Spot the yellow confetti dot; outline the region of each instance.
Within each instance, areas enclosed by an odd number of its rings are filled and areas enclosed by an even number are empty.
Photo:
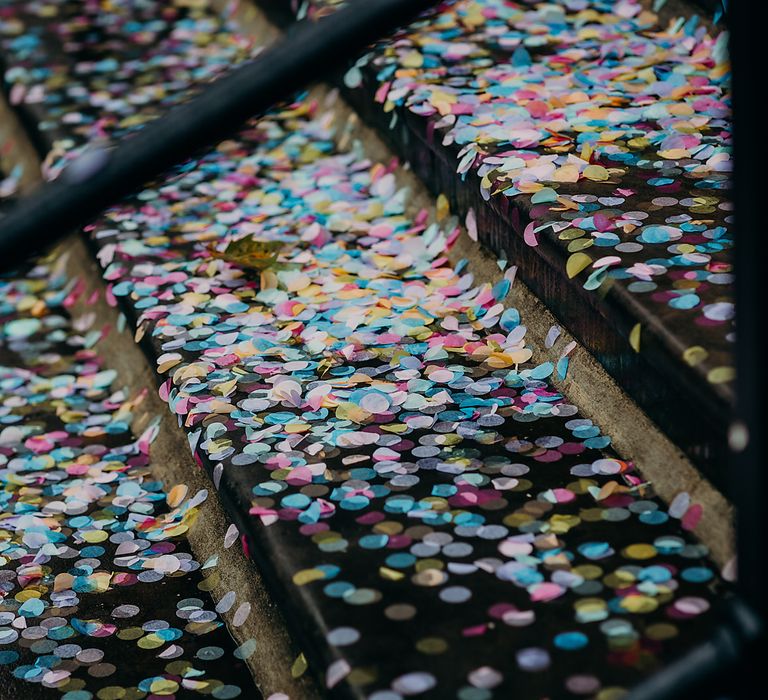
[[[648,559],[654,557],[657,553],[655,546],[648,544],[640,543],[627,546],[622,552],[624,556],[631,559],[642,560]]]
[[[593,580],[599,578],[603,572],[602,568],[596,565],[590,564],[586,564],[574,568],[572,572],[588,580]],[[594,600],[602,600],[600,599],[591,599]]]
[[[569,278],[573,278],[592,264],[592,258],[587,254],[580,252],[574,252],[568,259],[566,263],[566,271]]]
[[[151,633],[137,641],[137,646],[144,649],[154,649],[158,648],[164,644],[164,642],[157,634]]]
[[[379,567],[379,573],[381,577],[388,580],[397,581],[403,579],[405,575],[403,572],[397,571],[387,567]]]
[[[603,581],[605,585],[611,588],[618,589],[625,588],[632,585],[635,581],[635,577],[624,571],[618,571],[611,573],[604,577]]]
[[[450,206],[447,197],[442,193],[437,197],[436,208],[436,220],[441,221],[446,218],[450,215]]]
[[[305,585],[314,581],[323,579],[325,575],[321,570],[313,568],[314,569],[305,569],[298,572],[293,576],[293,582],[297,585]]]
[[[126,693],[123,698],[123,700],[142,700],[146,697],[146,693],[144,691],[140,691],[137,687],[126,688]]]
[[[674,149],[660,150],[658,153],[660,157],[667,159],[675,159],[688,158],[690,155],[688,149],[679,148]]]
[[[393,521],[387,521],[385,520],[375,525],[373,529],[377,533],[392,535],[398,534],[404,530],[402,523]]]
[[[567,532],[572,528],[578,525],[582,521],[577,516],[571,515],[564,515],[556,514],[549,520],[551,532],[558,534],[563,534]]]
[[[632,329],[629,336],[629,341],[630,345],[634,351],[640,353],[641,324],[637,323]]]
[[[145,634],[141,628],[137,627],[130,627],[123,630],[118,631],[116,636],[120,639],[125,640],[133,640],[138,639]]]
[[[158,695],[173,695],[178,691],[179,685],[176,681],[169,679],[164,678],[155,680],[151,683],[150,688],[151,692]]]
[[[582,509],[579,514],[581,519],[586,522],[598,522],[602,520],[603,516],[603,508],[590,508],[588,509]]]
[[[502,522],[506,525],[510,527],[520,527],[520,526],[530,522],[534,519],[531,515],[524,513],[518,512],[505,516]]]
[[[353,668],[346,678],[347,682],[354,686],[364,686],[374,682],[377,680],[378,676],[376,669],[368,667],[369,668]]]
[[[84,540],[90,543],[96,543],[105,541],[108,538],[109,534],[108,532],[100,530],[89,530],[91,531],[82,532],[81,535]]]
[[[609,176],[608,170],[602,166],[596,165],[588,165],[583,172],[584,177],[593,181],[603,181],[608,180]]]
[[[444,639],[437,637],[427,637],[421,639],[416,642],[416,649],[423,654],[432,655],[441,654],[448,650],[449,645]]]
[[[707,378],[710,383],[717,384],[723,383],[731,381],[735,378],[735,368],[726,366],[720,366],[708,371]]]
[[[623,609],[631,613],[643,614],[652,612],[657,609],[658,603],[655,599],[648,596],[640,595],[629,595],[621,599],[620,606]]]
[[[418,572],[430,570],[442,570],[446,564],[442,560],[429,558],[419,560],[415,565],[415,568]]]
[[[570,241],[567,247],[568,253],[576,253],[584,250],[593,246],[595,242],[590,238],[579,238]]]
[[[180,524],[176,526],[165,530],[165,533],[168,538],[177,537],[185,533],[190,528],[184,524]],[[196,520],[196,516],[188,518],[192,521]]]
[[[411,578],[414,584],[421,586],[430,587],[439,586],[445,583],[447,576],[441,571],[434,569],[428,569],[423,571],[420,571]]]
[[[221,579],[219,571],[213,572],[196,586],[200,591],[211,591],[215,589],[219,584]]]
[[[302,676],[306,671],[308,667],[308,663],[304,654],[300,653],[297,657],[293,663],[291,667],[291,674],[293,678],[298,678]]]
[[[184,676],[191,667],[192,669],[192,665],[189,661],[183,660],[176,660],[167,664],[165,667],[166,672],[172,675]]]
[[[581,229],[577,228],[569,228],[565,229],[558,234],[558,238],[561,240],[573,240],[581,237],[585,235],[585,231]]]
[[[401,62],[404,67],[411,68],[420,68],[423,64],[423,58],[422,54],[417,51],[410,51],[401,57]]]
[[[691,366],[696,366],[708,356],[706,349],[700,346],[691,346],[684,351],[682,356],[684,361]]]

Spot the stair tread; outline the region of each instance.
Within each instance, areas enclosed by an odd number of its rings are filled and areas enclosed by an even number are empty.
[[[335,695],[383,700],[418,693],[423,697],[444,697],[450,687],[462,698],[547,695],[575,697],[632,685],[700,640],[716,619],[711,606],[727,587],[693,533],[702,510],[683,493],[669,508],[653,495],[634,466],[611,451],[610,439],[554,388],[551,376],[567,372],[567,346],[557,367],[539,362],[524,349],[524,318],[499,308],[509,285],[479,286],[440,259],[456,225],[444,217],[436,224],[408,209],[407,193],[398,192],[392,167],[369,163],[362,152],[337,150],[328,121],[303,102],[262,121],[107,211],[88,231],[113,299],[126,314],[156,372],[161,396],[178,417],[198,461],[205,468],[315,668]],[[240,233],[283,242],[283,270],[258,275],[210,254]],[[66,150],[112,125],[94,123],[65,135]],[[67,97],[49,85],[49,100]]]
[[[55,262],[21,271],[0,281],[0,400],[4,406],[0,427],[2,509],[0,519],[0,694],[6,698],[111,697],[142,697],[151,693],[165,695],[261,698],[245,662],[257,640],[237,645],[226,629],[210,592],[214,576],[222,575],[215,562],[197,562],[184,533],[208,506],[203,492],[164,491],[149,455],[150,431],[137,437],[129,426],[141,403],[120,388],[104,357],[92,349],[93,334],[99,337],[103,330],[69,318],[70,281],[55,269]],[[77,694],[84,685],[92,695]]]
[[[114,292],[131,304],[149,354],[161,365],[162,394],[181,417],[197,455],[217,482],[234,520],[253,541],[252,552],[265,572],[273,570],[276,584],[301,620],[313,619],[304,648],[323,660],[330,686],[348,669],[378,668],[374,689],[436,683],[435,695],[487,675],[495,685],[497,671],[504,674],[500,694],[514,686],[524,697],[562,690],[563,674],[590,668],[607,685],[631,683],[632,669],[603,667],[597,652],[605,642],[587,625],[573,625],[568,596],[560,604],[532,603],[564,592],[568,575],[544,574],[545,564],[524,564],[516,575],[529,586],[510,590],[519,555],[559,546],[584,564],[612,549],[616,564],[605,563],[604,573],[634,561],[632,552],[656,555],[645,564],[668,564],[675,560],[646,547],[659,536],[685,537],[676,520],[646,527],[625,507],[636,500],[664,512],[664,506],[637,493],[597,500],[575,478],[593,470],[575,465],[598,463],[597,470],[613,471],[624,466],[599,447],[609,440],[568,405],[559,410],[566,415],[532,420],[537,412],[489,416],[487,425],[503,424],[486,429],[459,408],[474,406],[473,391],[451,390],[453,399],[438,431],[408,428],[384,392],[343,401],[369,384],[369,376],[338,372],[337,382],[322,384],[323,371],[363,369],[384,360],[382,386],[390,392],[397,382],[387,357],[389,327],[361,332],[352,350],[322,315],[331,304],[300,292],[253,301],[255,283],[221,263],[190,256],[190,245],[174,245],[162,237],[206,238],[217,217],[215,201],[199,196],[192,202],[187,198],[202,170],[163,183],[176,211],[171,216],[162,196],[155,199],[154,226],[130,203],[114,210],[94,229]],[[242,170],[230,151],[213,155],[202,167],[214,176],[211,191],[240,180],[243,188],[288,199],[285,213],[272,215],[256,228],[260,237],[286,238],[298,219],[309,222],[322,212],[296,194],[327,178],[319,199],[336,197],[337,211],[353,219],[362,191],[349,202],[337,194],[352,191],[351,176],[362,186],[368,173],[330,155],[303,167],[303,148],[283,154],[279,135],[259,149],[246,139],[238,144],[244,157]],[[314,249],[305,244],[285,253],[286,260],[304,260],[301,271],[329,291],[343,286],[344,270],[372,252],[350,236],[336,236],[345,242],[346,255],[329,244]],[[519,652],[518,664],[553,652],[551,676],[522,674],[507,663],[511,647]],[[498,624],[505,608],[536,611],[537,621],[521,633]],[[279,343],[302,315],[306,340],[328,332],[322,353],[307,351],[302,341]],[[431,359],[411,351],[427,367],[460,366],[477,378],[485,374],[469,356]],[[450,524],[418,503],[430,497],[438,508],[459,508],[469,525]],[[518,407],[540,392],[539,411],[558,393],[535,381],[514,400]],[[530,518],[570,531],[553,539],[528,537]],[[551,648],[559,632],[576,632],[558,642],[582,644],[586,632],[591,642],[579,656]],[[155,229],[157,244],[121,230],[123,221]],[[474,461],[484,477],[455,482],[462,460]],[[215,333],[203,349],[187,329],[196,320]],[[146,282],[155,290],[151,307],[129,297]],[[329,388],[343,406],[327,414],[318,401]],[[614,612],[657,605],[640,593]],[[405,234],[402,241],[424,256],[415,267],[428,270],[431,259]],[[475,391],[493,403],[506,393],[504,387],[486,392],[481,384]],[[445,661],[429,657],[430,645],[449,646]],[[241,221],[259,216],[260,208],[241,203]],[[421,650],[425,657],[403,659],[402,644]],[[602,490],[613,478],[593,475],[594,491]],[[377,280],[371,261],[359,271],[365,279]],[[581,510],[594,508],[606,514],[597,523]],[[384,345],[384,357],[377,360],[364,349]],[[361,408],[388,405],[380,419]],[[372,301],[356,289],[351,306]],[[399,283],[373,294],[403,294]],[[379,419],[398,428],[394,434],[376,428]],[[411,285],[429,284],[422,276],[409,271]],[[261,182],[248,182],[248,174],[257,163]],[[468,582],[462,575],[465,556],[474,575]],[[580,595],[599,596],[598,589],[586,584]],[[334,639],[358,639],[357,643],[339,648]],[[225,284],[218,289],[208,287],[224,273]],[[430,564],[417,573],[420,560],[438,558]],[[458,466],[443,463],[458,451]],[[428,372],[404,371],[424,381]],[[250,228],[229,223],[232,234]],[[285,381],[272,387],[267,379],[277,376]],[[375,219],[382,226],[399,214]],[[263,126],[274,134],[281,130],[275,123]],[[417,466],[395,468],[395,459]],[[228,354],[236,341],[238,360]],[[452,452],[438,447],[456,441]],[[461,305],[479,311],[471,299]],[[448,378],[435,377],[437,388]],[[330,630],[323,641],[318,630]]]
[[[689,15],[658,20],[638,2],[527,6],[499,0],[464,0],[439,6],[439,11],[375,48],[339,81],[351,103],[383,133],[435,193],[445,192],[458,213],[476,219],[477,240],[498,255],[501,264],[517,264],[520,276],[663,429],[716,481],[724,486],[725,433],[733,396],[732,214],[728,190],[730,130],[726,34],[678,3]],[[303,14],[341,4],[332,0],[312,0],[301,5]],[[284,21],[288,1],[262,5]]]

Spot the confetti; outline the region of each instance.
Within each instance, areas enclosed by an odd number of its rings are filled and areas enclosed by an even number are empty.
[[[729,69],[724,45],[726,33],[710,35],[696,18],[672,20],[665,27],[639,0],[516,3],[505,0],[460,0],[440,6],[439,11],[401,32],[395,41],[380,43],[358,67],[376,84],[387,86],[373,97],[390,113],[408,112],[429,122],[426,128],[441,133],[434,143],[453,144],[462,179],[473,177],[484,200],[509,199],[531,218],[521,233],[527,246],[540,248],[543,237],[562,247],[565,274],[573,280],[601,254],[610,253],[611,267],[580,282],[589,291],[603,290],[606,281],[614,282],[650,315],[665,319],[663,329],[679,345],[705,348],[701,379],[715,384],[732,381],[734,375],[712,369],[732,366],[731,266],[732,208],[727,192],[731,167]],[[480,240],[498,250],[500,236],[481,236]],[[339,4],[328,0],[312,0],[313,8]],[[467,229],[474,240],[478,234],[468,217]],[[451,151],[439,152],[432,157],[451,157]]]
[[[165,493],[153,474],[145,437],[134,438],[130,431],[131,418],[141,401],[113,387],[116,376],[93,349],[84,348],[86,326],[75,332],[63,304],[66,280],[39,263],[28,276],[6,276],[0,286],[0,318],[4,328],[25,330],[3,334],[0,350],[15,363],[0,365],[0,482],[3,486],[0,504],[0,665],[10,668],[18,683],[33,683],[71,695],[92,687],[100,698],[120,698],[150,692],[167,696],[180,687],[166,664],[172,659],[183,660],[185,672],[198,678],[200,692],[223,677],[232,681],[223,697],[238,697],[244,687],[256,691],[242,662],[192,663],[196,650],[213,643],[230,657],[241,658],[212,606],[212,599],[181,599],[182,592],[201,578],[184,536],[205,499],[204,491],[191,496],[187,484],[178,484]],[[32,312],[35,324],[23,324]]]
[[[705,552],[656,498],[630,489],[640,477],[610,450],[610,440],[551,384],[555,372],[564,377],[568,364],[536,361],[520,311],[502,304],[511,284],[477,286],[467,270],[447,267],[444,257],[449,233],[423,215],[405,216],[406,198],[393,195],[395,183],[373,189],[389,171],[383,166],[335,149],[329,124],[310,102],[292,104],[247,129],[237,138],[172,173],[155,193],[151,223],[137,204],[146,194],[115,207],[93,226],[92,236],[115,251],[104,273],[130,306],[149,295],[158,303],[137,309],[158,355],[174,351],[184,359],[161,374],[161,396],[185,425],[195,456],[213,474],[237,474],[237,487],[221,479],[219,486],[249,505],[254,543],[262,560],[277,555],[290,569],[279,579],[303,615],[302,599],[310,600],[332,631],[328,642],[343,654],[325,668],[328,687],[354,679],[358,668],[380,668],[380,658],[396,670],[379,675],[369,692],[421,692],[434,684],[467,684],[470,673],[486,664],[501,673],[498,693],[560,663],[558,653],[587,654],[579,663],[607,685],[620,686],[641,675],[627,658],[607,667],[594,645],[613,642],[610,633],[585,626],[626,615],[632,640],[643,638],[639,618],[668,622],[684,632],[684,615],[668,616],[667,585],[644,583],[637,568],[700,566],[716,574]],[[290,268],[276,271],[269,287],[229,261],[211,259],[204,251],[222,204],[216,197],[182,197],[190,189],[212,192],[237,187],[238,213],[220,237],[250,235],[282,241],[281,258]],[[514,593],[520,609],[502,614],[503,629],[535,629],[536,651],[520,652],[511,665],[488,635],[488,624],[499,617],[481,613],[478,601],[504,605]],[[409,669],[395,662],[382,640],[396,638],[416,649]],[[696,573],[674,579],[692,596],[714,594]],[[574,616],[548,625],[533,624],[564,604]],[[628,541],[636,547],[610,546],[618,529],[646,537]],[[375,625],[356,625],[350,608],[366,608]],[[241,533],[231,525],[224,544],[233,545]],[[680,545],[660,547],[655,539],[667,536]],[[551,673],[552,684],[565,686],[568,678]],[[177,234],[186,236],[182,248],[170,243]],[[562,350],[561,361],[576,347],[571,343]]]
[[[335,651],[320,669],[328,688],[366,678],[365,691],[372,699],[456,688],[463,698],[528,692],[546,682],[554,696],[572,688],[621,688],[642,678],[645,670],[695,641],[687,620],[709,621],[710,600],[723,589],[704,548],[689,532],[701,515],[696,503],[678,520],[649,492],[633,488],[641,477],[611,450],[611,440],[557,390],[551,377],[567,368],[537,359],[526,341],[525,318],[503,304],[517,267],[501,264],[507,286],[494,289],[444,260],[455,230],[447,198],[437,200],[437,221],[408,209],[408,192],[398,189],[394,164],[372,163],[361,151],[336,148],[329,120],[310,99],[285,106],[112,208],[89,228],[112,299],[124,309],[156,357],[161,397],[186,432],[195,458],[252,521],[243,534],[266,560],[285,563],[274,573],[290,603],[321,617]],[[533,206],[526,243],[558,240],[576,260],[574,278],[599,260],[582,284],[595,290],[616,279],[690,317],[727,329],[732,315],[717,276],[730,274],[718,255],[728,247],[728,205],[719,195],[727,180],[728,153],[721,140],[727,109],[709,38],[682,30],[651,38],[652,20],[632,2],[619,23],[601,3],[588,10],[484,0],[460,0],[367,59],[382,81],[381,100],[446,120],[442,132],[458,146],[463,167],[477,174],[486,197],[521,197]],[[139,442],[97,469],[115,477],[113,502],[135,515],[135,537],[126,537],[116,577],[76,566],[58,581],[57,606],[122,585],[156,586],[194,575],[192,559],[169,547],[194,517],[189,499],[132,476],[148,457]],[[74,114],[46,164],[52,175],[90,138],[122,135],[154,116],[159,108],[146,87],[133,107],[119,84],[88,82],[94,66],[86,61],[72,99],[38,71],[41,52],[14,39],[31,34],[12,22],[3,46],[21,65],[9,73],[21,102],[42,99],[53,124],[64,111]],[[186,58],[196,79],[209,78],[245,52],[194,12],[188,27],[171,41],[170,60],[126,65],[127,77],[146,69],[164,107],[188,94],[188,82],[168,79]],[[232,660],[217,639],[189,649],[163,637],[175,625],[145,630],[134,617],[108,617],[116,633],[95,617],[77,622],[78,629],[122,635],[134,650],[157,644],[195,666]],[[22,444],[35,476],[59,439],[106,436],[109,422],[87,420],[78,401],[71,401],[60,434],[27,435],[14,420],[4,424],[0,446]],[[58,401],[94,392],[108,402],[113,378],[100,376],[85,353],[56,390]],[[2,336],[13,352],[56,327],[27,312],[26,292],[10,294],[9,321],[26,320]],[[196,683],[178,665],[174,676],[148,675],[135,686],[143,693],[173,693]],[[200,630],[218,619],[207,594],[179,606],[176,616]],[[66,451],[51,458],[77,483],[105,453],[87,452],[80,462]],[[225,251],[239,241],[260,241],[258,276]],[[80,548],[102,547],[105,524],[74,520]],[[212,566],[188,593],[211,590],[226,577]],[[623,179],[627,170],[647,161],[642,191]],[[97,119],[102,91],[111,96],[118,119]],[[154,510],[179,501],[174,521],[153,517]],[[12,493],[29,487],[18,470],[8,470]],[[15,644],[20,632],[3,622],[0,643]],[[159,31],[151,22],[140,39],[153,47]],[[259,653],[254,641],[235,650],[235,659]],[[4,387],[9,394],[30,379],[13,375]],[[667,70],[654,72],[658,47],[664,47]],[[233,546],[241,533],[232,525],[223,544]],[[613,101],[623,88],[636,92],[630,102]],[[509,65],[488,60],[489,53],[510,55]],[[708,88],[679,92],[679,80]],[[101,661],[91,677],[116,671]],[[681,309],[668,303],[695,290]],[[250,610],[242,600],[234,613],[244,620]],[[72,498],[88,497],[78,482]],[[479,236],[474,216],[464,222]]]

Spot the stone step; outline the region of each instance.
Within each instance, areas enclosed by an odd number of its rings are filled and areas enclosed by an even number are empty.
[[[0,698],[119,698],[168,697],[261,698],[247,665],[258,643],[277,645],[270,630],[254,632],[249,600],[228,594],[237,616],[236,641],[224,625],[225,608],[212,597],[229,591],[232,569],[251,570],[242,555],[220,554],[221,540],[209,540],[223,516],[217,502],[186,465],[184,478],[173,490],[158,479],[168,475],[168,465],[159,468],[157,443],[150,448],[160,417],[149,414],[143,396],[121,387],[118,376],[95,340],[109,332],[89,313],[70,316],[75,296],[71,279],[63,273],[63,256],[56,256],[0,279],[0,562]],[[0,222],[9,198],[0,198]],[[210,556],[200,559],[201,544],[207,545]],[[3,190],[7,192],[14,177],[3,179]]]
[[[79,236],[73,236],[37,265],[0,276],[0,392],[4,408],[0,421],[0,453],[3,465],[14,459],[14,469],[0,468],[0,480],[5,494],[0,517],[0,610],[3,639],[0,649],[0,698],[101,698],[180,697],[315,698],[319,694],[308,675],[291,673],[291,662],[302,656],[286,633],[285,622],[266,592],[261,577],[233,535],[234,527],[223,511],[204,472],[194,467],[185,437],[174,428],[143,355],[126,329],[125,318],[104,302],[105,289],[99,271]],[[20,193],[30,193],[40,180],[40,160],[26,132],[4,100],[0,100],[0,219]],[[34,540],[21,539],[39,507],[56,513],[56,497],[70,518],[75,514],[84,521],[59,541],[57,521],[50,520]],[[78,472],[61,476],[70,459],[106,454],[131,466],[114,481],[101,462],[84,477]],[[96,569],[97,576],[78,579],[73,605],[62,605],[68,587],[51,588],[53,573],[74,572],[78,549],[85,564]],[[26,593],[41,598],[45,611],[39,616],[18,608]],[[101,489],[103,496],[82,509],[77,498],[84,489]],[[61,442],[62,427],[70,433],[64,454],[40,448]],[[89,531],[106,532],[110,540],[95,546],[83,539]],[[46,485],[45,498],[34,500],[29,483]],[[128,536],[140,546],[120,553],[115,548]],[[89,401],[87,412],[61,414],[57,407],[81,407]],[[93,523],[105,509],[114,509],[116,520]],[[37,458],[47,470],[36,482],[31,470]],[[58,553],[47,551],[46,538],[66,546]],[[124,491],[120,508],[111,503],[117,487]],[[131,525],[136,514],[148,519],[143,529]],[[42,584],[30,566],[43,569]],[[108,579],[107,588],[87,585]],[[152,523],[151,514],[166,521]],[[179,533],[168,531],[177,521]]]
[[[472,225],[473,236],[508,269],[516,265],[518,275],[645,411],[719,487],[726,488],[726,432],[733,397],[731,239],[731,208],[728,193],[730,121],[724,32],[689,2],[665,2],[659,17],[647,9],[652,3],[574,3],[571,11],[509,3],[504,0],[463,0],[441,5],[439,11],[377,47],[336,81],[348,101],[410,165],[435,195],[446,194],[453,210]],[[301,16],[331,10],[337,0],[262,2],[273,19],[287,27],[298,5]]]
[[[627,400],[524,286],[497,270],[493,278],[478,255],[466,264],[455,255],[472,247],[442,202],[430,202],[416,181],[386,158],[369,132],[360,132],[322,93],[249,126],[240,134],[120,203],[87,229],[90,254],[69,255],[67,269],[91,288],[97,259],[108,294],[88,298],[100,311],[122,313],[150,363],[152,380],[179,423],[161,431],[185,435],[195,459],[206,472],[305,656],[292,666],[299,673],[305,660],[329,695],[383,700],[418,694],[419,697],[615,697],[699,641],[716,619],[713,608],[728,590],[718,571],[730,558],[730,512],[719,496]],[[138,87],[157,79],[160,48],[206,47],[204,62],[232,61],[232,34],[217,31],[215,14],[192,8],[195,22],[182,24],[188,45],[163,44],[158,36],[142,37],[156,62],[142,70],[134,61],[123,84],[85,75],[77,107],[55,79],[35,94],[35,76],[44,76],[44,45],[33,53],[38,65],[13,74],[13,53],[25,48],[23,27],[4,45],[9,72],[26,82],[26,92],[45,99],[34,108],[88,115],[88,99],[101,103],[111,94],[128,106]],[[130,114],[117,124],[94,118],[49,139],[51,168],[97,133],[135,127]],[[254,253],[256,269],[274,254],[278,264],[259,272],[226,248],[233,239],[252,234],[264,242]],[[184,96],[184,86],[165,86],[162,104],[140,106],[144,119]],[[573,400],[597,389],[614,398],[608,407]],[[89,61],[103,60],[115,47],[88,45]],[[110,26],[120,22],[103,10],[91,20]],[[115,360],[134,349],[117,345],[110,355]],[[64,31],[69,61],[79,55]],[[77,19],[78,37],[96,36]],[[131,4],[113,3],[113,12],[130,11]]]

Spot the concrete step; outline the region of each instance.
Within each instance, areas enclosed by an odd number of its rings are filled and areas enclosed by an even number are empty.
[[[667,2],[658,17],[646,2],[600,3],[522,6],[500,0],[465,0],[447,4],[391,41],[385,41],[336,81],[351,104],[409,164],[435,195],[446,194],[453,211],[472,224],[473,236],[497,257],[501,266],[516,266],[518,275],[645,411],[721,488],[726,488],[726,433],[733,396],[731,248],[731,208],[728,193],[730,127],[725,33],[691,3]],[[261,3],[273,19],[287,26],[297,5],[301,15],[330,11],[338,2],[322,0],[298,3],[286,1]]]
[[[3,496],[0,511],[0,698],[47,699],[175,697],[251,698],[318,697],[310,677],[292,672],[292,662],[303,657],[286,633],[286,626],[264,589],[262,578],[243,551],[205,473],[193,467],[186,440],[173,426],[141,353],[126,330],[124,316],[94,313],[94,299],[106,291],[99,276],[82,274],[86,264],[96,273],[79,237],[73,237],[48,256],[23,269],[0,275],[0,480]],[[0,103],[0,218],[21,194],[29,193],[40,180],[40,159],[21,124],[3,99]],[[31,598],[42,600],[42,612],[24,603]]]
[[[108,332],[87,312],[72,320],[73,284],[63,270],[63,257],[56,256],[0,279],[0,525],[0,698],[119,698],[168,697],[261,698],[247,665],[258,644],[273,644],[271,631],[254,633],[249,601],[230,594],[232,611],[239,610],[234,639],[224,624],[225,608],[212,598],[229,590],[221,580],[236,566],[251,573],[243,555],[219,554],[221,540],[209,540],[224,517],[215,500],[191,473],[172,490],[158,479],[168,466],[158,469],[156,444],[150,449],[160,418],[149,414],[142,395],[120,386],[118,375],[99,351],[97,339]],[[207,545],[210,557],[197,558]]]
[[[72,246],[65,264],[80,291],[96,288],[95,259],[107,284],[106,295],[85,295],[94,312],[117,323],[121,312],[151,366],[151,377],[179,426],[165,424],[160,433],[184,435],[196,461],[204,468],[315,676],[329,695],[383,700],[403,696],[476,698],[495,697],[616,697],[705,636],[727,587],[718,569],[730,563],[730,513],[722,498],[654,427],[520,282],[474,252],[468,264],[456,256],[472,247],[472,237],[409,174],[382,157],[383,146],[325,92],[285,108],[111,209],[88,229],[89,252]],[[226,260],[226,243],[247,235],[280,243],[278,267],[259,272]],[[100,131],[130,128],[96,119],[49,138],[49,167]],[[154,64],[120,84],[84,76],[86,95],[76,90],[77,105],[114,94],[123,100],[152,73]],[[66,110],[67,92],[53,80],[34,110]],[[206,10],[184,34],[192,46],[202,45],[215,15]],[[208,43],[205,62],[218,63],[216,44],[230,61],[231,38],[224,30]],[[184,86],[166,86],[160,104],[142,106],[145,119],[185,93]],[[32,95],[44,61],[37,45],[34,70],[19,71]],[[137,357],[134,344],[121,341],[107,355],[113,362]],[[9,68],[26,35],[22,26],[5,48]],[[147,56],[187,49],[148,39]],[[108,43],[87,47],[90,56],[119,58]],[[608,398],[601,403],[575,401],[596,391]],[[141,361],[130,360],[137,382]]]

